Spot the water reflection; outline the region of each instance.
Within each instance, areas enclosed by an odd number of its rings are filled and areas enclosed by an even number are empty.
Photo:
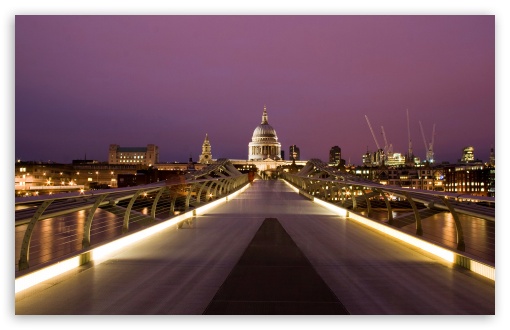
[[[66,215],[42,220],[37,223],[33,231],[29,249],[29,265],[34,266],[66,255],[81,250],[84,233],[84,227],[86,219],[90,211],[88,210],[83,210]],[[122,234],[122,227],[123,217],[117,215],[102,209],[98,208],[94,215],[91,230],[91,243],[96,244],[113,238]],[[27,228],[27,224],[15,226],[15,256],[16,270],[19,260],[21,247],[25,232]]]
[[[483,260],[490,262],[495,262],[495,222],[467,215],[459,214],[459,220],[461,224],[466,247],[465,252],[474,255]],[[457,250],[457,231],[455,222],[452,214],[448,212],[441,212],[427,216],[422,213],[422,220],[423,238],[435,243],[453,250]],[[411,219],[406,226],[401,226],[400,230],[415,236],[416,230],[416,222],[412,213],[412,209],[407,211],[392,211],[393,217],[395,219],[411,214]],[[374,220],[383,221],[387,221],[387,211],[378,209],[372,211],[370,218]],[[367,216],[367,211],[362,211],[361,214]]]

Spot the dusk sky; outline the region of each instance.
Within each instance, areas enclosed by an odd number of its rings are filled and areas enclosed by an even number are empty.
[[[406,108],[409,112],[413,151],[419,158],[425,158],[425,149],[419,126],[421,120],[428,140],[436,123],[435,149],[436,161],[457,162],[465,146],[474,146],[476,158],[487,161],[491,147],[504,146],[508,136],[506,112],[510,109],[509,95],[510,17],[507,1],[451,0],[268,1],[201,0],[187,1],[97,1],[22,0],[2,2],[3,28],[3,71],[1,138],[6,147],[9,162],[0,162],[7,172],[14,173],[14,159],[69,163],[74,159],[107,160],[108,145],[133,146],[159,145],[161,162],[198,160],[205,134],[209,134],[214,158],[246,159],[253,131],[260,123],[264,103],[287,158],[289,145],[295,144],[300,148],[302,159],[319,158],[326,162],[330,147],[340,145],[345,160],[359,165],[366,150],[375,151],[376,146],[364,117],[369,117],[380,145],[384,143],[380,129],[383,125],[394,151],[405,153],[408,146]],[[300,329],[319,324],[366,326],[388,329],[444,327],[444,319],[389,318],[385,322],[377,318],[309,320],[298,318],[282,320],[287,324]],[[456,318],[464,329],[477,329],[497,321],[508,325],[508,313],[504,313],[508,288],[505,281],[499,281],[496,297],[498,308],[495,318]],[[9,221],[3,221],[4,259],[14,266],[14,235]],[[239,324],[221,319],[211,325],[225,328],[260,328],[262,320],[274,327],[274,318],[257,318]],[[5,320],[17,328],[33,325],[14,320],[14,303],[11,295],[3,295]],[[1,201],[10,219],[14,219],[12,184],[5,184]],[[497,251],[507,251],[507,221],[498,221]],[[498,173],[498,198],[505,201],[508,172]],[[12,273],[3,272],[4,292],[12,292]],[[77,328],[75,319],[72,324],[61,320],[52,324],[55,329]],[[497,163],[506,164],[509,153],[496,149]],[[501,261],[497,273],[503,278],[509,273],[507,264]],[[189,327],[190,318],[174,319],[170,322]],[[124,326],[133,329],[142,325],[131,318]],[[504,208],[497,208],[497,216],[504,220]],[[96,318],[86,322],[100,322],[97,326],[104,326],[104,319]],[[135,16],[140,14],[160,14],[177,16]],[[226,14],[240,16],[184,16]]]
[[[377,149],[366,120],[368,116],[380,145],[384,146],[381,125],[395,152],[407,153],[408,144],[406,108],[409,112],[411,137],[414,154],[425,160],[425,148],[419,125],[421,120],[428,143],[431,139],[432,127],[436,124],[434,149],[436,161],[455,162],[461,157],[463,147],[474,146],[476,158],[487,161],[491,147],[495,147],[495,18],[491,15],[471,16],[172,16],[17,16],[15,20],[15,155],[16,159],[69,163],[74,159],[93,159],[106,162],[110,143],[124,147],[158,144],[161,162],[186,161],[190,156],[197,162],[205,135],[209,135],[214,158],[246,159],[253,131],[261,121],[263,106],[267,106],[269,122],[275,129],[287,159],[290,144],[300,147],[301,159],[319,158],[326,161],[331,147],[337,145],[342,148],[342,159],[360,165],[363,153]]]

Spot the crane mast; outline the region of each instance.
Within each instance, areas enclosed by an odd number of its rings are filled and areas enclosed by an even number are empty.
[[[433,125],[432,136],[431,141],[428,145],[427,143],[422,125],[421,120],[419,123],[422,136],[425,147],[426,153],[426,159],[429,163],[433,163],[434,161],[434,154],[433,150],[435,133],[435,126],[436,124]]]
[[[420,128],[423,140],[425,147],[426,152],[428,152],[428,148],[425,136],[422,125],[421,121],[419,121]]]
[[[435,128],[436,124],[433,125],[433,126],[431,142],[429,145],[429,147],[427,155],[429,162],[434,162],[434,154],[433,150],[435,138]]]
[[[381,149],[375,135],[371,125],[367,116],[366,114],[365,116],[366,120],[372,135],[374,140],[377,147],[377,150],[380,150]]]
[[[385,144],[384,151],[387,157],[392,154],[393,154],[393,149],[392,144],[388,144],[388,142],[386,136],[385,131],[383,126],[381,126],[381,130]]]
[[[376,159],[375,162],[377,162],[379,161],[377,155],[381,157],[382,163],[386,162],[385,161],[386,153],[385,155],[385,150],[382,150],[378,142],[375,134],[369,120],[367,115],[365,115],[366,120],[369,127],[375,143],[377,147],[376,155]],[[382,151],[382,153],[381,154],[381,149]]]
[[[381,133],[382,133],[385,145],[384,148],[386,154],[388,148],[388,144],[386,136],[384,129],[383,125],[382,127],[381,125]]]
[[[414,155],[413,154],[412,147],[412,143],[410,133],[409,118],[409,114],[408,109],[406,109],[407,117],[408,138],[408,162],[413,162]]]

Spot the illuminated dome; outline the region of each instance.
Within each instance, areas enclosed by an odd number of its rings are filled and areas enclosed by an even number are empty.
[[[253,133],[252,140],[253,142],[257,142],[268,141],[277,142],[278,138],[277,137],[276,132],[272,126],[268,124],[263,122],[258,126],[255,129]]]
[[[256,127],[253,133],[252,140],[249,144],[249,160],[259,160],[270,159],[277,160],[281,159],[281,145],[278,141],[278,138],[275,130],[272,126],[268,124],[268,119],[266,105],[264,107],[261,124]]]

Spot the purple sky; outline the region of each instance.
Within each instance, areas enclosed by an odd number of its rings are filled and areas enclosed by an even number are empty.
[[[329,149],[336,144],[342,148],[342,158],[360,165],[362,154],[377,149],[364,116],[369,117],[380,145],[385,144],[380,131],[382,125],[395,152],[406,153],[408,144],[406,109],[409,109],[411,136],[414,154],[425,159],[425,148],[419,125],[421,120],[427,140],[431,139],[432,127],[436,123],[435,150],[436,160],[454,162],[461,157],[463,146],[474,145],[476,158],[488,160],[490,148],[495,146],[495,16],[483,16],[15,16],[15,157],[24,160],[37,160],[70,163],[72,159],[107,160],[108,146],[113,143],[123,146],[145,146],[152,143],[160,147],[160,162],[186,161],[190,155],[197,161],[205,135],[209,134],[214,158],[246,159],[253,130],[260,124],[263,106],[267,105],[270,124],[275,128],[287,159],[289,146],[295,144],[301,149],[301,159],[317,158],[327,160]]]

